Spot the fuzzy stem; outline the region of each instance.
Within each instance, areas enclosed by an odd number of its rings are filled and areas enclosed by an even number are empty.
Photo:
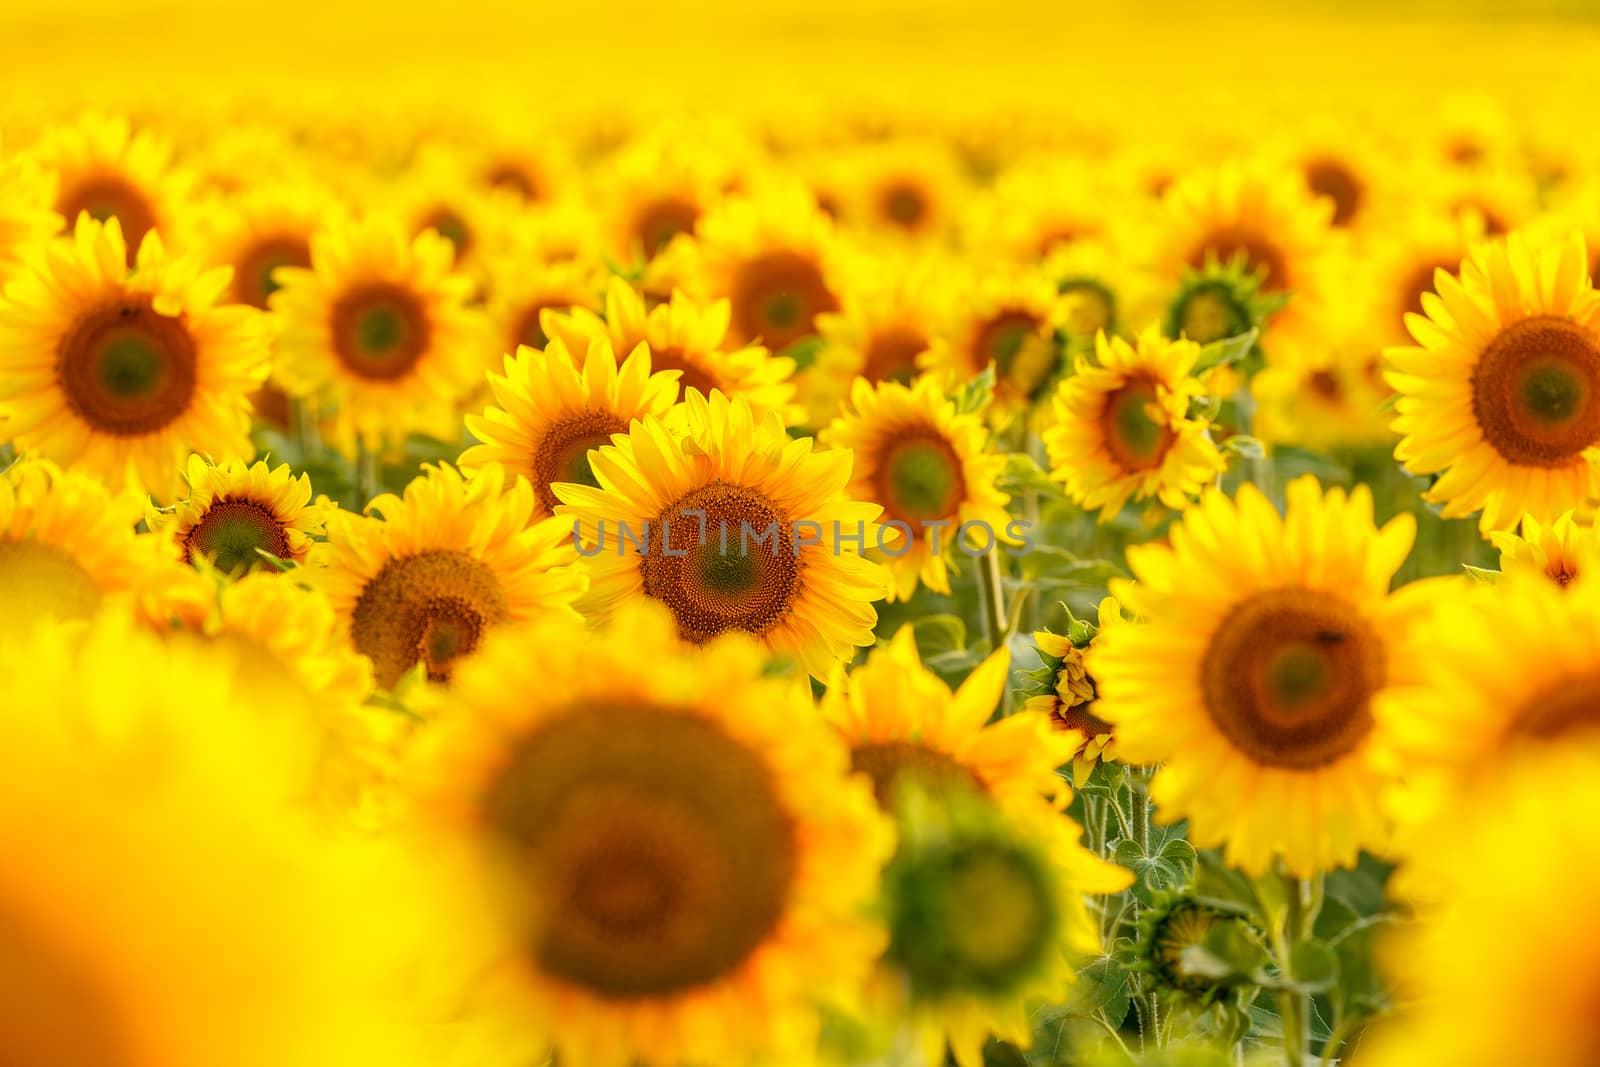
[[[980,555],[977,562],[980,598],[982,605],[986,635],[992,652],[1005,648],[1009,634],[1009,617],[1004,598],[1001,553],[997,549]],[[1009,683],[1003,690],[1000,712],[1001,716],[1008,716],[1012,710],[1012,699]]]
[[[1309,994],[1285,987],[1278,993],[1285,1067],[1306,1067],[1310,1062],[1310,1025],[1311,999]],[[1283,880],[1287,906],[1281,935],[1278,939],[1279,967],[1282,976],[1286,981],[1291,974],[1290,963],[1295,947],[1307,934],[1314,917],[1307,906],[1312,895],[1320,897],[1320,887],[1315,891],[1303,880],[1284,873]]]
[[[356,477],[357,509],[364,509],[366,505],[380,493],[381,489],[377,452],[363,442],[358,447],[356,466]]]

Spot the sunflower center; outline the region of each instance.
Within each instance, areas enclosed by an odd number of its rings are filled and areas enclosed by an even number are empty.
[[[793,252],[781,251],[758,256],[742,265],[732,285],[732,316],[740,337],[760,340],[777,352],[814,333],[814,317],[820,313],[838,311],[838,301],[828,286],[818,263],[812,257]]]
[[[929,339],[923,331],[904,325],[894,325],[875,332],[866,345],[861,375],[872,382],[890,381],[909,383],[916,375],[916,357],[929,348]]]
[[[1147,377],[1135,377],[1106,396],[1101,422],[1105,448],[1115,462],[1125,471],[1145,471],[1160,467],[1175,438],[1160,406],[1157,384]]]
[[[720,383],[708,370],[690,358],[681,346],[664,346],[659,349],[651,348],[651,361],[652,371],[679,370],[681,374],[679,381],[682,396],[687,396],[688,389],[696,389],[709,398],[712,391],[721,388]]]
[[[1042,334],[1043,322],[1039,316],[1024,309],[1005,309],[979,324],[974,346],[977,357],[975,372],[992,361],[997,378],[1017,393],[1032,399],[1047,381],[1056,364],[1052,342]]]
[[[489,185],[495,188],[509,191],[528,201],[534,201],[540,198],[537,185],[526,171],[513,162],[502,162],[489,170],[485,177]]]
[[[1574,678],[1569,678],[1539,693],[1522,705],[1512,717],[1512,732],[1518,735],[1543,740],[1562,739],[1600,727],[1600,672]]]
[[[1206,710],[1221,732],[1242,752],[1259,764],[1304,771],[1330,764],[1350,753],[1363,741],[1372,727],[1371,698],[1384,683],[1386,669],[1385,654],[1378,637],[1346,600],[1330,593],[1302,588],[1284,588],[1259,593],[1238,605],[1219,625],[1204,658],[1201,681]]]
[[[556,483],[572,483],[590,486],[599,486],[590,464],[591,450],[610,444],[612,435],[627,430],[626,422],[612,412],[592,409],[579,412],[549,427],[536,448],[532,462],[535,492],[546,513],[551,515],[560,502],[550,486]]]
[[[1435,275],[1438,270],[1453,271],[1458,268],[1458,262],[1441,259],[1418,264],[1406,278],[1401,288],[1401,312],[1424,314],[1422,300],[1423,294],[1435,292]]]
[[[1063,282],[1057,287],[1063,296],[1066,308],[1064,322],[1067,332],[1077,337],[1092,338],[1101,331],[1110,329],[1115,317],[1115,298],[1109,288],[1095,281],[1086,279]]]
[[[6,994],[0,1005],[0,1030],[6,1038],[0,1061],[6,1064],[63,1067],[123,1067],[142,1059],[131,1046],[115,1005],[76,956],[55,943],[47,931],[36,929],[26,914],[19,914],[0,900],[0,987]]]
[[[1535,316],[1506,326],[1486,347],[1473,374],[1474,412],[1486,440],[1508,463],[1525,466],[1550,467],[1567,465],[1600,440],[1600,344],[1592,333],[1573,322],[1551,316]]]
[[[965,493],[965,481],[960,457],[947,439],[931,427],[914,427],[896,434],[889,442],[879,461],[875,479],[878,499],[893,518],[913,524],[954,515]]]
[[[431,336],[431,325],[419,298],[406,287],[390,283],[375,283],[351,291],[336,301],[332,314],[333,343],[336,354],[348,370],[359,377],[377,381],[391,381],[408,375],[427,351]]]
[[[1174,338],[1183,337],[1202,345],[1243,334],[1250,326],[1250,312],[1235,296],[1228,285],[1217,282],[1208,282],[1194,287],[1181,294],[1169,314],[1167,334]]]
[[[1049,872],[1042,870],[1036,857],[1001,841],[983,841],[934,849],[895,872],[888,958],[903,967],[916,991],[933,996],[952,989],[1004,992],[1014,988],[1035,970],[1050,949],[1058,919]]]
[[[184,538],[184,558],[187,563],[197,555],[211,559],[218,570],[229,574],[246,572],[262,564],[262,551],[278,559],[287,559],[290,553],[286,527],[269,506],[253,500],[238,498],[227,498],[213,503]]]
[[[911,741],[886,741],[859,744],[851,750],[852,772],[866,775],[871,779],[879,806],[887,810],[892,808],[897,790],[906,782],[913,782],[940,791],[947,787],[984,789],[983,783],[972,770],[945,753]]]
[[[505,596],[493,572],[483,563],[461,552],[440,550],[388,561],[363,589],[352,612],[351,632],[356,649],[373,661],[376,681],[381,688],[392,688],[406,672],[419,663],[424,663],[430,680],[447,682],[454,660],[473,651],[484,630],[506,618]]]
[[[89,618],[99,606],[102,596],[100,588],[89,573],[65,549],[31,540],[14,541],[0,540],[0,615],[9,620],[29,620],[44,617],[67,619]]]
[[[148,197],[129,181],[115,174],[100,174],[91,177],[62,192],[57,204],[57,210],[67,220],[69,229],[82,211],[101,222],[116,218],[119,222],[126,242],[128,263],[132,264],[142,241],[155,227],[154,209]]]
[[[482,803],[483,820],[503,838],[515,868],[526,873],[536,901],[530,949],[540,967],[605,998],[629,999],[671,994],[718,982],[737,970],[770,937],[784,914],[796,873],[796,830],[772,785],[772,774],[759,755],[714,723],[693,714],[638,707],[581,707],[540,727],[524,740],[486,791]]]
[[[542,326],[541,317],[545,310],[561,310],[566,306],[558,302],[537,301],[525,308],[517,317],[512,333],[511,344],[513,351],[519,346],[525,346],[538,350],[543,350],[549,345],[549,339]]]
[[[188,410],[196,388],[197,349],[181,318],[157,314],[147,301],[122,300],[84,314],[60,342],[57,373],[69,407],[97,432],[120,436],[137,436],[161,430]]]
[[[1319,369],[1312,372],[1306,379],[1306,384],[1313,394],[1330,403],[1336,403],[1342,399],[1343,393],[1342,386],[1337,376],[1331,371],[1327,369]]]
[[[924,191],[915,183],[909,180],[898,180],[888,184],[882,191],[880,199],[880,209],[884,218],[894,225],[910,231],[919,227],[930,214],[930,205]]]
[[[237,262],[234,283],[235,298],[238,302],[262,309],[267,309],[269,298],[280,286],[275,277],[276,270],[281,267],[309,267],[311,263],[309,243],[302,237],[291,235],[280,235],[261,239],[246,249]]]
[[[1240,262],[1249,272],[1261,275],[1261,286],[1264,291],[1280,291],[1289,287],[1288,263],[1281,249],[1266,235],[1250,228],[1236,225],[1216,229],[1195,247],[1188,260],[1188,265],[1196,269],[1204,268],[1209,259],[1225,266]]]
[[[1162,921],[1154,937],[1156,960],[1168,982],[1174,987],[1193,994],[1203,994],[1217,985],[1215,979],[1203,973],[1194,973],[1185,957],[1189,950],[1203,945],[1209,933],[1219,923],[1219,917],[1211,911],[1189,902],[1176,905]]]
[[[1064,701],[1059,701],[1051,714],[1052,721],[1062,729],[1079,731],[1089,738],[1113,734],[1113,725],[1092,713],[1093,701],[1069,705]]]
[[[445,205],[441,205],[425,217],[419,229],[423,231],[433,229],[452,243],[457,260],[467,256],[476,241],[473,232],[467,221],[460,213]]]
[[[641,244],[647,260],[653,258],[678,234],[693,232],[701,213],[699,206],[682,197],[667,197],[652,201],[639,211],[634,223],[634,233]]]
[[[1348,226],[1358,213],[1364,198],[1364,186],[1356,174],[1342,162],[1332,157],[1323,157],[1308,162],[1304,169],[1305,178],[1308,185],[1315,194],[1328,198],[1333,204],[1335,209],[1331,221],[1334,226],[1343,227]]]
[[[717,481],[688,492],[650,524],[648,544],[639,564],[645,592],[670,606],[684,639],[700,643],[731,629],[759,635],[784,622],[801,591],[804,559],[795,549],[789,517],[759,490]]]

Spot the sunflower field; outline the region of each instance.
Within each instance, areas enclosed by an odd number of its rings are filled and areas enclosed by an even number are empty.
[[[284,3],[249,10],[194,0],[12,0],[0,22],[0,1061],[33,1067],[1597,1067],[1600,1054],[1600,148],[1593,132],[1600,10],[1587,0],[1106,6],[882,2]]]

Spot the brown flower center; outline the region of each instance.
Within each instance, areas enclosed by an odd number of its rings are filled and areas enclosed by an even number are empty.
[[[425,663],[429,680],[447,681],[454,661],[474,650],[484,630],[506,618],[505,597],[497,579],[485,564],[459,551],[437,550],[388,561],[364,588],[352,612],[351,635],[357,650],[372,659],[378,686],[391,689],[407,671],[420,662]]]
[[[1365,196],[1364,186],[1357,174],[1344,163],[1334,157],[1322,157],[1306,163],[1304,171],[1307,184],[1313,192],[1332,201],[1335,209],[1331,222],[1335,226],[1342,227],[1349,226],[1359,212]]]
[[[879,209],[884,220],[895,226],[907,230],[916,230],[926,222],[931,214],[929,199],[924,189],[915,181],[908,179],[897,179],[886,184],[881,191],[879,199]]]
[[[310,267],[311,261],[309,242],[302,236],[285,234],[262,238],[248,247],[240,256],[235,266],[234,287],[234,298],[237,302],[262,309],[267,309],[269,297],[280,287],[273,273],[280,267]]]
[[[966,487],[961,458],[949,441],[932,426],[902,427],[884,441],[873,478],[877,501],[883,505],[890,518],[911,524],[913,537],[921,533],[920,525],[923,521],[951,517],[956,514],[965,495]]]
[[[1600,442],[1600,345],[1593,333],[1571,321],[1551,316],[1534,316],[1506,326],[1484,350],[1472,375],[1474,414],[1487,442],[1510,464],[1554,468],[1572,463],[1588,448]]]
[[[916,358],[929,347],[929,339],[922,330],[906,325],[893,325],[875,332],[866,345],[864,363],[861,374],[872,382],[889,381],[908,383],[917,375]]]
[[[543,350],[549,345],[549,339],[541,323],[542,314],[547,310],[556,311],[566,310],[570,305],[564,301],[536,301],[530,304],[516,317],[510,342],[512,352],[519,346],[525,346],[538,350]]]
[[[335,303],[331,314],[334,352],[349,371],[359,377],[375,381],[391,381],[408,376],[427,352],[432,337],[432,325],[416,293],[400,285],[389,283],[374,283],[349,291]]]
[[[1422,302],[1423,294],[1435,292],[1435,276],[1437,271],[1442,269],[1448,272],[1454,272],[1460,265],[1457,261],[1438,259],[1418,264],[1406,278],[1400,289],[1400,307],[1402,312],[1425,313]]]
[[[692,201],[679,197],[664,197],[647,203],[635,217],[633,232],[643,248],[646,259],[654,258],[679,233],[692,233],[701,215],[700,207]]]
[[[681,372],[679,380],[680,397],[686,397],[689,389],[696,389],[709,398],[711,391],[724,388],[721,383],[708,368],[690,357],[681,346],[665,346],[658,349],[651,348],[651,372],[677,370]]]
[[[105,222],[114,217],[119,221],[126,243],[128,264],[133,265],[140,243],[155,227],[154,207],[147,195],[126,179],[114,173],[101,173],[89,177],[73,186],[62,190],[55,209],[65,218],[70,230],[80,213],[87,212],[92,218]]]
[[[207,558],[223,573],[241,573],[254,569],[263,563],[260,553],[264,552],[278,559],[289,559],[290,553],[286,527],[269,505],[250,499],[229,497],[213,502],[183,539],[184,561],[191,562],[196,555]]]
[[[463,215],[446,205],[440,205],[425,216],[418,231],[434,230],[451,242],[455,251],[455,256],[458,261],[469,255],[476,242],[476,238],[472,228]]]
[[[548,428],[541,439],[532,460],[534,488],[540,504],[546,514],[551,514],[560,502],[551,488],[554,483],[573,483],[592,486],[599,485],[590,466],[590,452],[611,443],[612,434],[626,431],[627,423],[613,412],[601,410],[585,410],[574,414]]]
[[[815,258],[795,252],[779,251],[759,256],[742,264],[733,282],[731,295],[733,323],[741,339],[747,341],[760,340],[776,352],[815,332],[814,319],[820,313],[838,311],[839,305]]]
[[[1107,394],[1101,416],[1101,424],[1104,447],[1118,467],[1127,472],[1142,472],[1160,467],[1176,437],[1159,403],[1157,382],[1148,376],[1135,375],[1119,388]]]
[[[1558,740],[1593,731],[1600,726],[1600,671],[1567,678],[1535,695],[1516,710],[1511,719],[1510,731],[1515,735],[1541,740]]]
[[[1235,607],[1215,632],[1201,667],[1201,681],[1206,710],[1221,732],[1240,751],[1258,764],[1307,771],[1335,762],[1359,747],[1373,725],[1370,700],[1385,682],[1387,653],[1369,624],[1342,597],[1319,590],[1292,587],[1260,592]]]
[[[1283,251],[1268,235],[1241,225],[1232,225],[1216,229],[1197,245],[1188,258],[1188,265],[1196,269],[1203,269],[1209,259],[1225,265],[1241,260],[1247,271],[1262,274],[1262,291],[1281,291],[1290,288],[1289,267]]]
[[[785,622],[801,589],[805,559],[794,548],[794,537],[788,516],[760,491],[718,480],[688,492],[650,524],[648,543],[639,564],[645,592],[671,607],[684,639],[701,643],[729,629],[760,635]]]
[[[137,436],[161,430],[188,410],[196,389],[197,349],[182,317],[158,315],[147,299],[130,297],[100,307],[80,317],[60,343],[56,374],[70,409],[98,432],[119,436]]]
[[[627,1000],[704,988],[733,974],[771,936],[786,911],[797,870],[795,827],[772,784],[772,773],[759,755],[715,723],[696,715],[647,707],[579,707],[539,727],[522,740],[482,797],[482,818],[503,840],[511,868],[524,874],[536,901],[529,948],[538,967],[603,997]]]
[[[912,741],[892,740],[859,744],[851,750],[852,771],[870,777],[880,807],[887,809],[893,805],[896,790],[909,781],[928,788],[967,787],[985,791],[984,783],[969,767],[958,762],[949,755]]]

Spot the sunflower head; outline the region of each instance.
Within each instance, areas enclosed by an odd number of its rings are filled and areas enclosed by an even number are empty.
[[[1219,974],[1203,960],[1218,947],[1229,946],[1228,956],[1258,956],[1264,966],[1269,956],[1260,933],[1240,916],[1218,910],[1185,892],[1165,892],[1142,910],[1137,929],[1135,970],[1148,976],[1157,990],[1204,1007],[1240,988],[1254,991],[1249,974]]]
[[[1167,337],[1187,339],[1202,345],[1241,335],[1264,326],[1268,318],[1285,304],[1284,294],[1266,294],[1261,291],[1261,274],[1248,272],[1248,264],[1235,262],[1225,265],[1212,263],[1197,269],[1186,270],[1179,282],[1176,293],[1166,310],[1162,329]]]
[[[1525,571],[1541,574],[1562,588],[1567,588],[1586,575],[1600,574],[1600,543],[1590,514],[1581,518],[1576,512],[1562,513],[1553,523],[1544,526],[1535,517],[1524,515],[1519,533],[1492,531],[1489,538],[1499,550],[1502,571]]]
[[[1072,756],[1074,780],[1081,788],[1097,763],[1112,761],[1116,756],[1113,726],[1093,713],[1098,690],[1085,665],[1085,654],[1101,630],[1121,622],[1121,608],[1114,597],[1105,597],[1098,606],[1099,626],[1074,618],[1067,608],[1068,630],[1064,636],[1046,630],[1034,634],[1036,650],[1043,666],[1027,674],[1032,680],[1025,706],[1031,711],[1047,715],[1055,728],[1075,738],[1078,747]]]
[[[190,457],[184,471],[187,493],[172,510],[153,511],[149,517],[151,529],[164,532],[176,542],[186,563],[203,558],[224,574],[239,574],[269,566],[269,560],[297,563],[304,562],[313,538],[322,534],[326,520],[337,507],[324,496],[313,502],[309,476],[294,477],[287,464],[271,469],[265,461],[248,466],[237,459],[214,464],[198,454]]]
[[[473,958],[478,1008],[544,1036],[563,1059],[604,1067],[690,1058],[732,1063],[772,1054],[778,1063],[815,1045],[817,995],[857,985],[883,941],[863,918],[890,836],[864,782],[850,780],[844,747],[814,715],[804,690],[767,671],[758,643],[737,633],[696,648],[682,643],[667,609],[635,602],[598,634],[575,635],[569,626],[502,630],[461,673],[422,766],[424,819],[437,832],[438,853],[469,918],[450,940]]]

